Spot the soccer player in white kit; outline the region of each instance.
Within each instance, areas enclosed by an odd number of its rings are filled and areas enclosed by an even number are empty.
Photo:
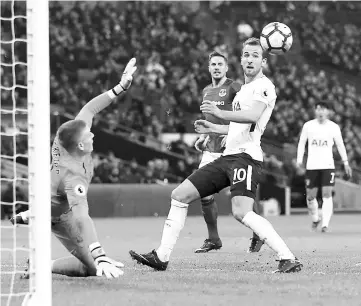
[[[209,100],[222,110],[226,110],[231,111],[234,98],[242,86],[238,83],[226,77],[228,69],[228,61],[226,57],[220,53],[213,51],[209,56],[209,71],[211,75],[212,83],[204,88],[202,94],[203,99],[202,103]],[[208,238],[204,241],[203,245],[195,250],[195,253],[205,253],[214,250],[219,250],[222,246],[222,242],[219,236],[217,223],[218,213],[218,207],[213,194],[209,196],[201,199],[201,205],[203,216],[207,226],[208,234]],[[225,135],[217,134],[201,134],[195,145],[196,149],[204,154],[203,155],[199,167],[200,168],[213,161],[221,156],[225,146]],[[251,240],[251,244],[248,249],[249,253],[259,252],[264,243],[254,232]],[[228,125],[229,121],[223,120],[205,112],[204,116],[206,120],[216,124]],[[254,212],[258,211],[257,203],[255,203]]]
[[[226,187],[230,186],[233,217],[252,230],[272,249],[277,253],[280,261],[276,272],[288,273],[301,271],[302,265],[275,230],[269,221],[252,211],[258,183],[262,175],[263,157],[260,140],[274,108],[276,99],[276,92],[273,83],[263,74],[262,69],[268,60],[257,38],[250,38],[243,45],[241,63],[245,77],[245,83],[235,97],[233,101],[233,111],[221,110],[212,102],[204,101],[201,107],[201,111],[222,119],[230,121],[230,125],[220,125],[204,120],[199,120],[195,122],[196,132],[203,134],[227,134],[226,147],[221,157],[197,170],[185,180],[172,192],[170,210],[164,226],[161,242],[159,248],[143,255],[132,250],[129,252],[132,258],[139,263],[149,266],[157,270],[167,270],[169,259],[186,219],[189,204],[196,200],[216,193]]]
[[[329,113],[329,103],[322,101],[315,104],[315,110],[316,118],[305,123],[302,129],[297,151],[297,162],[298,166],[302,166],[306,142],[308,142],[308,155],[306,167],[306,183],[307,203],[312,220],[312,229],[316,230],[321,220],[318,209],[319,205],[316,197],[319,188],[322,188],[322,198],[323,202],[322,209],[322,232],[327,232],[330,220],[333,213],[333,204],[332,193],[335,182],[335,167],[332,148],[335,143],[344,165],[347,176],[351,177],[352,171],[349,165],[347,155],[340,128],[336,123],[328,119]]]

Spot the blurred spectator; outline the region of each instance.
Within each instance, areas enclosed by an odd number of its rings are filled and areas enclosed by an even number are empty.
[[[200,12],[182,10],[171,2],[61,2],[51,1],[50,6],[51,103],[58,106],[60,110],[75,115],[85,103],[98,94],[115,85],[128,59],[135,56],[139,67],[131,88],[124,99],[124,103],[114,103],[95,120],[94,124],[113,133],[123,133],[154,148],[165,149],[159,141],[160,134],[166,132],[182,133],[193,132],[193,120],[202,116],[199,111],[200,92],[210,81],[207,66],[207,54],[214,49],[227,53],[229,60],[229,77],[242,82],[242,73],[239,62],[242,41],[251,35],[258,36],[263,26],[271,21],[281,20],[290,26],[294,35],[294,45],[289,56],[270,56],[267,67],[267,74],[276,85],[278,98],[275,109],[264,136],[282,143],[296,143],[303,123],[313,117],[313,106],[319,99],[326,99],[334,103],[335,112],[332,119],[341,126],[350,162],[353,166],[361,166],[361,99],[351,75],[359,74],[361,68],[359,52],[360,36],[356,19],[349,18],[351,13],[358,15],[361,11],[359,3],[321,2],[310,3],[296,2],[233,2],[223,1]],[[158,181],[175,180],[185,177],[198,167],[198,157],[191,152],[182,139],[170,144],[170,151],[183,156],[175,169],[170,169],[166,162],[154,161],[154,166],[143,168],[134,162],[119,161],[112,153],[101,157],[96,156],[94,182],[137,182],[150,175]],[[13,85],[12,67],[1,66],[1,101],[4,106],[26,108],[26,90],[11,89]],[[26,43],[18,43],[13,55],[9,44],[1,44],[1,62],[26,61]],[[290,175],[294,169],[271,156],[266,158],[265,163],[270,172]],[[2,154],[13,155],[15,146],[12,137],[2,137]],[[26,38],[26,20],[17,17],[15,37]],[[26,84],[26,65],[16,65],[16,84]],[[2,21],[2,40],[13,40],[10,22]],[[16,153],[27,153],[26,138],[16,137]],[[9,3],[2,3],[1,15],[6,18],[12,16]],[[15,2],[16,12],[25,14],[25,5],[21,2]],[[332,14],[340,17],[331,24]],[[206,23],[201,20],[214,20],[213,24]],[[168,178],[169,174],[175,174],[178,178]]]

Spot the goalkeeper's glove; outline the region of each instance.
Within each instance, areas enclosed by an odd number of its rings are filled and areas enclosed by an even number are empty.
[[[108,278],[117,278],[125,273],[119,268],[123,268],[125,266],[120,262],[118,262],[112,259],[107,257],[104,250],[101,246],[99,242],[96,242],[89,245],[89,249],[94,260],[96,268],[96,275],[98,276],[102,276],[104,275]]]
[[[136,59],[134,58],[132,58],[128,63],[126,66],[121,79],[120,83],[119,83],[120,85],[123,89],[125,91],[130,87],[133,79],[133,75],[136,70],[137,70],[136,63]]]

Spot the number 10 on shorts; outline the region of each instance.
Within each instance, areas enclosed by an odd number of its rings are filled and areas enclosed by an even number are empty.
[[[240,183],[246,180],[246,186],[247,190],[251,190],[252,174],[252,167],[253,166],[249,165],[247,166],[247,170],[243,168],[236,168],[232,171],[234,171],[233,176],[233,180],[232,185],[234,185],[238,183]]]

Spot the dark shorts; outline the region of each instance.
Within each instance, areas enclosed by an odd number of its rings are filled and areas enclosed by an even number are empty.
[[[306,170],[306,188],[312,189],[313,188],[317,188],[329,186],[334,186],[335,184],[335,169],[324,169],[320,170]]]
[[[238,196],[245,196],[255,199],[257,187],[261,177],[263,167],[263,163],[252,159],[250,155],[243,153],[239,154],[222,156],[210,163],[199,169],[192,174],[188,178],[196,188],[202,198],[217,193],[226,187],[230,186],[231,197]]]

